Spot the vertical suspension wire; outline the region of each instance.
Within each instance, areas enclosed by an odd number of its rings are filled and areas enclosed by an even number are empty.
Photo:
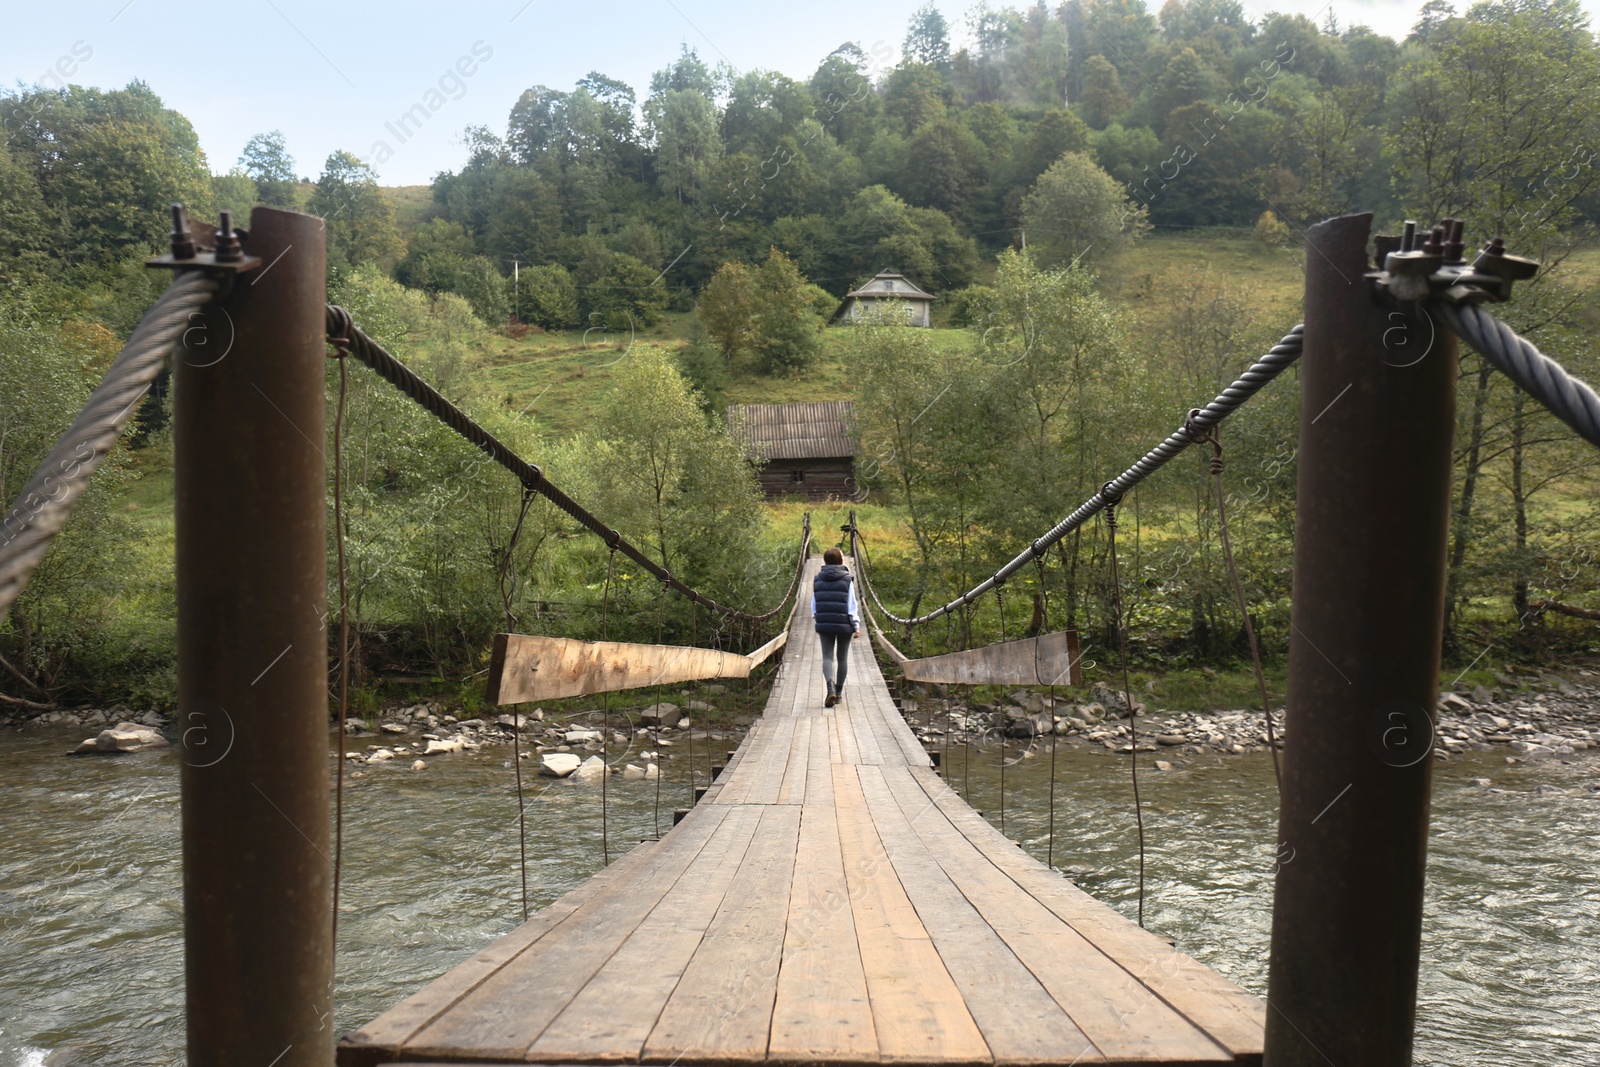
[[[660,706],[665,686],[657,687],[656,713],[652,720],[651,730],[656,778],[653,806],[653,816],[654,836],[660,838],[660,807],[662,787],[664,776],[664,762],[660,742]],[[657,637],[657,645],[661,644],[664,636],[664,606],[669,585],[662,581],[657,613],[658,620]]]
[[[1278,791],[1281,797],[1283,783],[1270,699],[1263,671],[1258,642],[1231,546],[1231,540],[1227,521],[1223,480],[1224,459],[1219,427],[1213,427],[1208,433],[1201,435],[1191,431],[1199,440],[1209,441],[1214,451],[1210,464],[1217,507],[1220,540],[1251,653],[1253,667],[1261,697],[1266,733]],[[1191,411],[1191,423],[1195,413]]]
[[[1144,927],[1145,881],[1145,837],[1138,774],[1138,741],[1136,717],[1129,676],[1127,636],[1122,604],[1116,540],[1116,510],[1121,498],[1107,503],[1103,513],[1108,539],[1108,547],[1112,584],[1113,623],[1118,635],[1124,693],[1129,720],[1131,776],[1137,829],[1139,862],[1138,885],[1138,923]]]
[[[609,749],[611,730],[609,713],[610,693],[608,689],[603,698],[603,728],[601,745],[602,771],[602,849],[604,866],[609,866],[608,807],[608,780],[610,776]],[[611,591],[616,549],[614,544],[609,552],[602,607],[602,641],[608,640],[609,630],[609,600]]]
[[[1055,810],[1058,733],[1056,726],[1056,693],[1054,681],[1056,676],[1052,671],[1049,692],[1051,736],[1047,829],[1047,866],[1053,868],[1053,853],[1055,834]],[[1036,557],[1035,561],[1039,582],[1041,610],[1040,637],[1049,632],[1049,612],[1045,565],[1042,557]],[[1036,666],[1038,658],[1038,637],[1036,637],[1035,652]],[[1069,679],[1071,666],[1069,661]]]
[[[1003,835],[1005,831],[1006,799],[1006,769],[1008,725],[1006,721],[1006,713],[1002,711],[999,727],[1000,739],[999,782],[999,827]],[[1003,591],[997,584],[994,590],[999,610],[1001,643],[1005,642],[1005,613]]]
[[[525,922],[528,917],[527,890],[525,793],[521,768],[520,735],[522,714],[516,710],[520,705],[513,705],[512,728],[514,777],[518,806],[518,837],[522,916]],[[499,571],[498,578],[508,634],[514,631],[517,620],[512,608],[512,591],[507,578],[514,573],[514,554],[529,509],[535,495],[529,490],[524,488],[517,521],[510,537]]]
[[[686,738],[688,766],[689,771],[687,784],[688,794],[687,801],[691,809],[695,803],[695,794],[696,777],[692,736],[691,730]],[[698,646],[698,607],[692,600],[690,604],[691,616],[691,646]]]
[[[337,935],[342,869],[343,818],[343,787],[345,776],[345,756],[349,670],[348,592],[345,537],[342,503],[343,476],[342,433],[346,405],[347,371],[343,349],[337,349],[339,362],[339,381],[333,441],[334,485],[334,516],[340,612],[340,655],[337,753],[335,795],[335,835],[331,934],[333,941],[333,954],[337,956]]]

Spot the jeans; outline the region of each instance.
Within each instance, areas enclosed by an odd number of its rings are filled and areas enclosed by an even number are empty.
[[[852,634],[819,633],[822,653],[822,669],[830,694],[841,695],[847,674]],[[837,658],[837,677],[834,676],[834,662]]]

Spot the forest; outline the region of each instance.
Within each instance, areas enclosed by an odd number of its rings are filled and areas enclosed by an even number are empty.
[[[1462,11],[1428,0],[1405,40],[1290,13],[1250,20],[1235,0],[1071,0],[1058,6],[919,9],[899,43],[843,43],[803,78],[710,62],[684,46],[639,90],[596,70],[568,89],[533,85],[510,105],[504,130],[466,129],[465,163],[420,191],[379,185],[385,145],[349,146],[303,176],[281,132],[260,132],[229,168],[207,158],[190,123],[141,81],[119,90],[21,87],[0,97],[0,496],[11,502],[164,283],[141,262],[165,244],[171,202],[207,220],[259,204],[307,211],[327,219],[330,301],[662,563],[722,601],[765,609],[788,585],[803,505],[765,505],[720,412],[729,399],[855,399],[865,500],[812,506],[829,542],[850,508],[859,510],[879,592],[896,611],[943,602],[989,572],[1173,429],[1297,322],[1305,227],[1331,214],[1371,210],[1382,233],[1409,219],[1463,218],[1470,245],[1495,237],[1546,266],[1503,315],[1576,373],[1595,378],[1600,46],[1576,0],[1485,0]],[[343,509],[359,699],[377,702],[388,685],[423,683],[472,705],[495,630],[747,643],[761,635],[725,627],[618,563],[556,510],[523,505],[518,487],[380,382],[352,367],[346,386]],[[1446,656],[1466,668],[1491,646],[1495,666],[1593,654],[1600,556],[1594,459],[1569,432],[1462,346]],[[174,700],[170,389],[161,383],[0,633],[0,697],[13,704],[122,700],[164,705]],[[1140,490],[1123,510],[1121,594],[1138,669],[1225,672],[1248,654],[1218,543],[1217,500],[1205,456],[1192,455]],[[1253,619],[1278,670],[1287,642],[1299,396],[1291,373],[1224,426],[1226,509]],[[1061,625],[1080,628],[1102,664],[1115,640],[1106,530],[1095,525],[1065,541],[1028,582],[917,639],[930,651]],[[934,293],[936,329],[828,325],[841,296],[887,267]],[[565,411],[545,413],[527,382],[563,359]]]

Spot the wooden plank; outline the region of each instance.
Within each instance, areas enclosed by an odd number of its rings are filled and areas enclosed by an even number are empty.
[[[405,1051],[426,1058],[444,1058],[465,1053],[491,1058],[519,1059],[547,1025],[601,967],[674,884],[707,843],[731,808],[701,804],[660,843],[654,861],[628,883],[627,892],[579,909],[537,944],[537,949],[522,954],[486,980],[406,1044]]]
[[[761,821],[761,810],[743,806],[730,811],[713,836],[669,892],[533,1043],[526,1059],[541,1062],[636,1061],[657,1019],[718,911]]]
[[[786,629],[775,637],[746,656],[752,668],[764,662],[774,654],[785,647],[790,632]]]
[[[1106,1060],[966,898],[929,853],[884,782],[885,767],[857,768],[861,789],[890,862],[998,1065],[1025,1064],[1100,1064]]]
[[[749,656],[695,647],[603,641],[595,642],[544,636],[496,634],[489,675],[488,701],[496,705],[530,702],[699,680],[747,678],[755,661]]]
[[[1062,922],[993,865],[976,849],[905,769],[884,768],[884,782],[913,822],[918,837],[957,887],[1100,1051],[1111,1061],[1233,1062],[1233,1055],[1070,926]]]
[[[761,1062],[766,1056],[798,843],[801,808],[763,807],[759,829],[718,912],[646,1041],[642,1056],[645,1063]]]
[[[907,659],[898,664],[907,680],[927,683],[1021,685],[1035,686],[1058,685],[1082,686],[1082,678],[1077,631],[1063,631],[1030,638],[992,644],[980,648],[917,659]]]
[[[844,867],[881,1058],[885,1060],[987,1065],[993,1059],[962,997],[896,875],[872,821],[854,767],[834,767],[833,779]]]
[[[870,1062],[878,1058],[877,1038],[844,873],[834,806],[803,806],[769,1049],[769,1058],[790,1063],[817,1060],[829,1063]]]
[[[809,770],[811,747],[811,736],[816,719],[809,715],[797,715],[792,717],[796,725],[780,788],[774,803],[785,804],[801,804],[805,803],[806,787]]]
[[[364,1026],[342,1037],[336,1061],[341,1064],[363,1061],[363,1049],[396,1050],[501,967],[521,954],[583,905],[601,901],[626,890],[629,881],[648,860],[658,843],[644,842],[537,913],[527,921],[500,938]]]
[[[1125,918],[1009,842],[931,771],[914,771],[914,776],[924,790],[978,849],[1024,889],[1207,1033],[1238,1057],[1260,1056],[1263,1050],[1266,1007],[1264,1001]]]

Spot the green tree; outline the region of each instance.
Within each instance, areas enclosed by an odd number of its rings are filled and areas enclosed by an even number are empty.
[[[1023,199],[1023,213],[1031,247],[1039,249],[1040,262],[1051,265],[1077,261],[1094,262],[1148,232],[1145,209],[1128,199],[1123,189],[1085,153],[1067,153],[1043,174],[1032,192]]]
[[[522,318],[545,329],[562,329],[578,325],[580,319],[577,289],[570,273],[559,264],[549,264],[522,269],[520,276],[520,306],[517,312]]]
[[[351,153],[340,150],[329,155],[308,206],[310,213],[320,216],[325,221],[328,265],[350,267],[371,263],[387,269],[399,259],[402,249],[391,208],[381,191],[371,170]]]
[[[1082,65],[1082,89],[1077,102],[1088,125],[1098,130],[1105,128],[1127,109],[1131,102],[1124,90],[1116,67],[1102,55],[1094,55],[1087,58]]]
[[[729,261],[720,267],[702,291],[696,306],[697,317],[709,335],[719,346],[725,361],[731,362],[735,355],[748,348],[754,337],[759,304],[762,298],[759,286],[759,274],[742,263]]]
[[[294,162],[287,149],[286,138],[280,130],[255,135],[246,142],[238,161],[246,173],[255,183],[260,203],[272,207],[292,210],[298,207],[298,180],[294,172]]]
[[[944,17],[932,2],[925,3],[913,13],[902,47],[903,54],[913,62],[945,70],[950,62],[950,48],[948,26]]]

